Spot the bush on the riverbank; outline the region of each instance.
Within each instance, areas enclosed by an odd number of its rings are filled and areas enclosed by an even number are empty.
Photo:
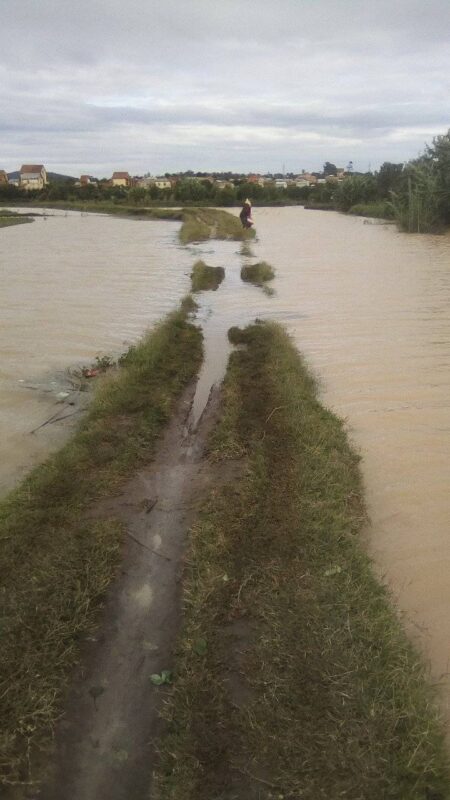
[[[35,754],[50,742],[53,726],[60,713],[62,693],[70,669],[78,657],[80,639],[93,625],[97,607],[116,569],[122,537],[120,526],[116,520],[97,520],[88,514],[90,503],[97,497],[116,490],[137,466],[150,461],[159,435],[170,417],[181,391],[196,374],[201,360],[202,334],[187,320],[193,301],[186,301],[180,310],[171,314],[121,359],[121,368],[101,381],[87,415],[73,439],[59,452],[32,472],[19,488],[0,504],[1,589],[0,594],[1,657],[0,662],[0,783],[26,782],[34,779],[33,768]]]
[[[211,267],[201,260],[199,260],[194,264],[192,273],[191,274],[191,288],[192,292],[207,291],[209,290],[216,291],[224,279],[225,275],[225,271],[223,267]]]
[[[250,282],[261,287],[267,282],[271,280],[275,277],[275,273],[271,265],[263,261],[252,265],[246,265],[241,268],[241,279],[245,282]]]
[[[247,346],[232,354],[225,382],[223,416],[210,442],[211,469],[218,469],[213,491],[190,535],[184,582],[184,619],[172,693],[165,711],[170,730],[160,746],[161,761],[152,797],[158,800],[204,800],[230,794],[240,798],[337,798],[447,800],[450,788],[443,736],[418,657],[404,635],[386,593],[375,578],[359,537],[366,520],[357,456],[349,446],[343,424],[317,401],[314,382],[285,332],[277,325],[255,324],[232,339]]]

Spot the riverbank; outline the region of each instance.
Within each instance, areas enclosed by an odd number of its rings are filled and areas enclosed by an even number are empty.
[[[0,208],[0,228],[2,228],[25,223],[33,222],[32,218],[25,215],[20,215],[15,212],[9,211],[5,209]]]
[[[386,201],[360,203],[353,205],[346,211],[337,207],[333,201],[316,201],[314,198],[305,203],[304,208],[307,210],[313,210],[332,211],[347,215],[359,216],[380,219],[395,225],[393,205]]]
[[[450,789],[442,730],[417,656],[404,635],[385,591],[375,579],[359,538],[366,516],[357,456],[350,448],[341,422],[317,402],[314,382],[285,333],[277,325],[259,324],[240,332],[241,349],[233,353],[225,383],[223,417],[209,444],[211,468],[223,476],[234,465],[234,479],[215,487],[191,532],[184,579],[184,621],[175,670],[174,685],[165,713],[170,730],[160,746],[161,758],[154,797],[163,800],[208,800],[212,797],[259,798],[308,798],[344,796],[369,800],[382,798],[448,798]]]
[[[0,779],[6,787],[27,786],[35,781],[35,771],[51,744],[53,727],[61,712],[61,700],[70,671],[78,659],[80,643],[90,630],[107,587],[119,564],[124,532],[117,519],[97,519],[88,514],[92,502],[108,493],[114,493],[139,466],[151,460],[160,433],[170,418],[177,398],[196,374],[201,360],[201,332],[187,320],[193,301],[186,300],[179,311],[173,313],[121,359],[120,369],[101,382],[87,415],[73,439],[58,453],[37,469],[0,506],[1,571],[3,576],[1,617],[3,626],[0,690],[0,716],[2,720],[0,739]]]
[[[238,217],[225,210],[207,207],[187,206],[181,208],[155,207],[144,207],[114,204],[110,202],[65,202],[39,203],[33,202],[31,207],[41,207],[46,208],[79,211],[83,213],[96,213],[112,215],[140,220],[182,221],[179,237],[182,244],[205,241],[211,238],[221,240],[232,239],[238,241],[242,241],[254,238],[256,232],[252,229],[243,229]]]

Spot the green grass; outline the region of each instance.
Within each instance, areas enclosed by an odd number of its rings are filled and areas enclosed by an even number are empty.
[[[336,210],[336,208],[333,201],[321,201],[310,198],[305,204],[303,208],[310,210],[322,210],[331,211]]]
[[[191,534],[184,575],[184,622],[177,655],[174,686],[165,711],[169,730],[160,745],[160,762],[151,800],[266,800],[273,798],[308,800],[347,798],[354,800],[439,800],[450,797],[448,764],[432,691],[426,685],[420,660],[405,636],[384,589],[377,581],[359,538],[366,516],[357,457],[349,445],[343,423],[317,401],[315,383],[283,329],[273,324],[255,324],[233,338],[246,346],[232,354],[225,382],[223,416],[210,442],[211,468],[226,476],[227,461],[239,467],[240,478],[216,484]]]
[[[85,201],[77,200],[71,201],[35,201],[28,204],[30,208],[46,208],[68,210],[73,210],[82,212],[111,214],[112,215],[136,217],[142,219],[181,220],[182,216],[181,209],[175,208],[151,207],[153,208],[140,207],[112,202],[107,200],[101,201],[90,200]]]
[[[387,201],[377,201],[379,202],[363,203],[359,203],[354,205],[349,209],[348,214],[374,218],[386,219],[390,220],[394,218],[394,210],[392,204]]]
[[[244,241],[254,238],[256,230],[252,229],[247,230],[243,229],[238,217],[223,210],[205,207],[191,207],[175,208],[127,206],[106,201],[70,201],[56,201],[38,205],[48,208],[56,208],[114,215],[139,219],[182,221],[179,237],[182,244],[211,239]]]
[[[266,282],[271,280],[275,277],[275,273],[272,267],[268,263],[263,261],[252,265],[244,266],[241,269],[241,279],[246,282],[250,282],[258,286],[262,287]]]
[[[34,777],[33,765],[50,741],[53,727],[60,713],[64,688],[72,667],[78,658],[80,640],[95,622],[97,608],[120,560],[122,533],[116,520],[93,520],[86,512],[96,497],[115,492],[138,466],[151,460],[158,437],[171,415],[182,390],[198,371],[202,355],[201,332],[187,320],[193,305],[192,299],[187,299],[179,310],[170,315],[121,359],[121,367],[101,380],[88,413],[75,436],[64,448],[35,470],[0,506],[0,538],[1,552],[0,627],[2,640],[0,674],[0,782],[6,786],[29,781]]]
[[[241,224],[239,218],[223,210],[208,208],[186,208],[182,210],[183,220],[183,224],[180,230],[180,240],[183,244],[187,244],[191,242],[204,241],[208,239],[230,240],[247,240],[255,237],[255,233],[254,229],[244,229]]]
[[[225,271],[223,267],[212,267],[205,264],[202,260],[198,260],[193,267],[193,271],[191,275],[192,291],[193,292],[212,290],[213,291],[217,290],[224,279],[225,275]]]
[[[17,215],[13,212],[9,212],[5,210],[0,209],[0,228],[2,228],[25,223],[33,222],[33,219],[25,216]]]

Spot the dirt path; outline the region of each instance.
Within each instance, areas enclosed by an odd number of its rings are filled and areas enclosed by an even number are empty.
[[[217,392],[213,393],[195,430],[190,430],[190,414],[194,392],[192,388],[184,396],[161,443],[152,465],[138,473],[119,496],[105,502],[95,511],[104,517],[118,517],[125,523],[128,534],[121,575],[111,587],[100,627],[88,645],[83,660],[83,666],[71,692],[66,714],[59,727],[56,739],[56,755],[52,778],[39,795],[40,800],[90,800],[104,798],[111,800],[148,800],[153,766],[154,742],[161,729],[159,714],[165,690],[152,684],[150,675],[171,669],[173,662],[173,648],[179,623],[179,589],[185,537],[195,513],[196,501],[208,483],[209,471],[202,458],[207,437],[215,419],[218,402]]]

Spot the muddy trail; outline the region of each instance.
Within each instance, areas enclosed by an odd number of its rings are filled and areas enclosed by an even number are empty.
[[[48,800],[89,800],[96,797],[117,800],[149,798],[156,739],[161,729],[160,712],[166,689],[153,685],[151,677],[171,670],[173,663],[173,651],[180,620],[180,583],[186,534],[195,516],[198,500],[212,483],[211,469],[203,459],[206,441],[217,416],[218,390],[213,390],[198,422],[194,424],[192,416],[194,388],[190,386],[162,439],[153,463],[147,468],[140,470],[117,497],[103,501],[93,512],[99,517],[120,519],[126,529],[126,546],[119,577],[110,588],[98,630],[87,644],[68,702],[65,715],[56,734],[56,755],[51,777],[38,797]]]

